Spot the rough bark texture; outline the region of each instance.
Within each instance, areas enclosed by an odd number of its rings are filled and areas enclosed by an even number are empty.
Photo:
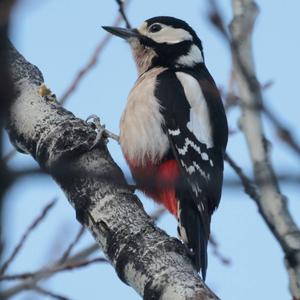
[[[89,149],[96,135],[93,129],[57,103],[56,98],[43,84],[43,77],[38,68],[26,61],[16,50],[11,47],[10,56],[10,63],[13,80],[17,91],[16,97],[8,114],[7,129],[11,140],[19,150],[32,155],[44,170],[51,174],[61,187],[76,211],[77,217],[92,233],[100,247],[111,262],[121,280],[133,287],[145,299],[218,299],[215,295],[208,289],[194,269],[186,253],[185,248],[177,239],[169,237],[166,233],[156,227],[150,217],[146,215],[139,200],[132,192],[125,181],[122,172],[113,161],[108,152],[104,142],[90,152]]]
[[[258,11],[257,5],[251,0],[232,0],[234,16],[230,29],[232,36],[232,49],[235,77],[238,84],[240,93],[242,114],[241,121],[241,127],[244,133],[252,161],[254,174],[259,193],[259,197],[257,202],[260,211],[264,219],[272,232],[280,244],[285,254],[285,261],[289,275],[290,289],[294,299],[300,299],[300,233],[287,208],[287,199],[280,191],[276,177],[269,157],[268,148],[268,143],[265,139],[261,115],[261,109],[263,102],[260,85],[257,79],[253,57],[251,39],[253,28]]]

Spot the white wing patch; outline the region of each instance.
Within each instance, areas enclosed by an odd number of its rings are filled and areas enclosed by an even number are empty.
[[[212,148],[213,146],[212,130],[209,115],[207,104],[203,94],[200,86],[196,79],[192,76],[183,72],[176,72],[177,77],[183,86],[186,97],[191,107],[190,112],[190,119],[188,123],[187,122],[187,127],[201,143],[206,144],[207,148]]]

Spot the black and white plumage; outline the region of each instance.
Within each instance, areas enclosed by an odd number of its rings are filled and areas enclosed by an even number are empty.
[[[108,27],[103,27],[108,31],[127,40],[131,46],[138,69],[139,77],[128,98],[128,102],[120,123],[120,144],[136,181],[142,190],[157,201],[165,205],[179,220],[178,232],[180,237],[190,250],[196,269],[201,271],[205,279],[207,264],[207,244],[209,239],[211,215],[218,205],[220,200],[223,178],[223,163],[228,134],[227,122],[222,102],[217,88],[205,65],[201,41],[191,27],[183,21],[172,17],[156,17],[146,21],[137,29],[132,30]]]

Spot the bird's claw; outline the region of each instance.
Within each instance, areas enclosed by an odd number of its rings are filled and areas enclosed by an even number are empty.
[[[105,139],[106,144],[108,140],[106,139],[109,137],[117,141],[119,141],[119,137],[106,129],[105,126],[106,125],[101,125],[100,118],[96,115],[90,115],[86,120],[87,123],[92,125],[94,130],[96,130],[97,134],[95,139],[91,147],[90,146],[90,150],[94,149],[102,140],[103,139]]]
[[[96,130],[97,134],[95,139],[91,147],[90,146],[90,150],[94,149],[100,142],[103,139],[101,138],[105,138],[105,125],[101,125],[99,116],[94,115],[90,115],[86,120],[87,123],[93,126],[93,129]]]

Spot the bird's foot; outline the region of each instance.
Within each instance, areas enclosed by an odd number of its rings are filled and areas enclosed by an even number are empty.
[[[94,115],[90,115],[86,120],[87,123],[91,125],[92,125],[93,129],[96,130],[97,134],[95,139],[90,149],[91,150],[97,146],[101,141],[103,139],[105,139],[107,141],[108,138],[111,138],[119,142],[119,136],[111,132],[105,128],[105,125],[101,125],[100,119],[98,116]]]

